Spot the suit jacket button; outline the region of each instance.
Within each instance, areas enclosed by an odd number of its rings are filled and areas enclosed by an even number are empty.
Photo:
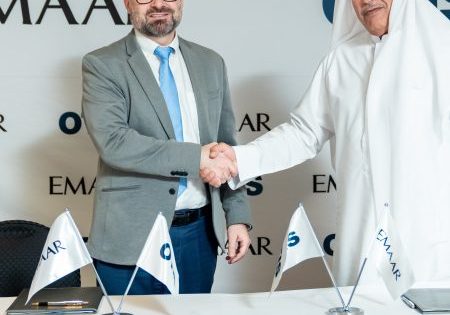
[[[170,188],[172,189],[169,189],[169,193],[172,195],[173,195],[177,192],[176,191],[174,188]]]

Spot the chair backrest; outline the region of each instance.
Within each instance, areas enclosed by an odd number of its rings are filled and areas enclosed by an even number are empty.
[[[49,230],[46,226],[34,222],[19,220],[12,220],[10,221],[4,221],[0,222],[0,296],[16,296],[25,288],[29,288],[30,286],[44,246]],[[48,287],[76,287],[81,285],[80,276],[80,269],[49,285]]]

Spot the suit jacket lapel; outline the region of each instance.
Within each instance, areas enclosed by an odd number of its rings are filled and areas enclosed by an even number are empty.
[[[143,89],[151,104],[154,108],[164,130],[169,138],[175,138],[175,136],[172,124],[165,101],[157,82],[150,67],[135,38],[134,32],[131,32],[126,39],[126,48],[129,56],[128,62],[136,77]]]
[[[209,113],[208,100],[207,82],[205,82],[206,78],[200,72],[205,66],[201,59],[192,49],[186,41],[179,37],[179,44],[190,78],[196,100],[199,130],[200,140],[201,144],[206,144],[215,141],[213,137],[214,133],[212,131],[214,127],[207,117],[211,117]]]

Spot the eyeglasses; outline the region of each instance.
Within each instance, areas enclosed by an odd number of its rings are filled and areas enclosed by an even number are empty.
[[[139,4],[148,4],[154,1],[152,0],[137,0],[135,1]],[[164,2],[174,2],[178,0],[176,0],[164,0]]]

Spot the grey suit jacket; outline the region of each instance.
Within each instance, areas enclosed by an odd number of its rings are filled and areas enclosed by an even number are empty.
[[[103,261],[127,265],[135,264],[157,214],[162,211],[169,224],[172,220],[177,196],[178,185],[180,176],[199,177],[199,172],[201,145],[193,143],[177,143],[168,111],[162,94],[150,68],[132,31],[128,36],[108,46],[87,54],[83,59],[83,94],[82,105],[85,124],[99,155],[93,218],[88,246],[92,256]],[[235,145],[235,122],[232,110],[225,66],[222,58],[211,50],[180,38],[179,43],[191,80],[196,100],[201,144],[207,144],[218,140]],[[239,223],[251,224],[249,205],[244,190],[232,191],[224,184],[220,189],[209,187],[210,199],[212,204],[214,229],[219,245],[224,249],[226,226]]]

